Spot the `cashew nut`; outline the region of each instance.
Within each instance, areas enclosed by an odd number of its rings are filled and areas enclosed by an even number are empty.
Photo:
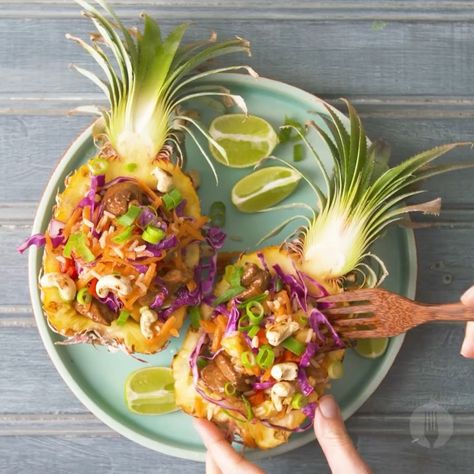
[[[278,346],[282,342],[296,332],[299,328],[299,323],[292,321],[288,323],[280,323],[269,328],[266,332],[266,337],[270,345],[274,346]]]
[[[293,386],[288,382],[277,382],[271,389],[271,399],[276,410],[280,412],[283,408],[282,400],[292,395],[295,390]]]
[[[156,312],[152,310],[147,306],[143,306],[145,307],[140,308],[140,329],[142,334],[145,338],[150,339],[153,337],[153,333],[152,324],[156,322],[158,318]]]
[[[151,173],[157,180],[156,189],[162,193],[166,193],[170,191],[173,186],[173,179],[171,175],[164,170],[159,167],[155,167]]]
[[[292,362],[282,363],[276,364],[272,367],[271,372],[271,376],[280,382],[281,380],[294,381],[297,377],[298,371],[298,367],[296,363]]]
[[[76,286],[74,282],[68,275],[57,272],[53,272],[51,273],[46,273],[41,277],[40,281],[40,285],[45,288],[49,288],[56,287],[62,300],[67,301],[71,301],[75,298],[76,292]]]
[[[101,277],[98,281],[96,287],[96,292],[99,297],[105,298],[109,292],[113,292],[118,296],[124,297],[131,293],[132,289],[132,286],[129,278],[125,276],[110,274]]]

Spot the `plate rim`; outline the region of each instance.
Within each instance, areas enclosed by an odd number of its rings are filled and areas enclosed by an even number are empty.
[[[205,462],[205,452],[164,443],[158,440],[153,440],[123,424],[92,400],[81,386],[71,374],[62,359],[51,337],[51,333],[43,312],[38,289],[38,274],[41,268],[37,268],[39,249],[33,246],[28,253],[28,279],[30,296],[37,328],[49,357],[63,380],[82,404],[101,421],[112,429],[130,440],[155,451],[183,459]],[[70,161],[91,137],[92,123],[76,137],[63,154],[50,177],[40,199],[32,227],[32,234],[42,232],[42,224],[45,214],[49,212],[48,202],[57,192],[58,183]],[[405,335],[403,334],[391,339],[389,347],[382,363],[376,374],[358,395],[357,399],[342,409],[342,415],[345,421],[363,405],[374,392],[388,373],[403,343]],[[219,81],[245,86],[257,84],[261,87],[281,94],[292,95],[309,102],[322,100],[307,91],[283,82],[260,76],[256,78],[242,74],[232,73],[218,74]],[[405,283],[407,297],[414,298],[416,293],[417,267],[417,252],[413,229],[405,229],[404,237],[407,243],[408,277]],[[312,430],[305,435],[270,450],[252,451],[247,454],[249,460],[258,460],[282,454],[298,448],[316,439]],[[212,82],[216,80],[215,75]]]

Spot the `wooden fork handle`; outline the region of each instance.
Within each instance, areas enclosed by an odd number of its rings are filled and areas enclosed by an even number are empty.
[[[449,321],[474,321],[474,307],[468,307],[461,303],[453,303],[455,304],[431,305],[422,305],[422,312],[427,316],[426,320]]]

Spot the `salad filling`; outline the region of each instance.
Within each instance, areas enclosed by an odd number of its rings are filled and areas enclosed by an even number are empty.
[[[224,279],[219,292],[220,296],[214,296],[201,306],[201,314],[199,338],[189,358],[189,364],[193,377],[193,387],[205,401],[221,408],[233,421],[260,423],[271,428],[292,432],[303,431],[311,427],[317,400],[327,387],[334,364],[340,365],[344,350],[344,343],[323,313],[324,305],[317,302],[318,298],[328,294],[322,285],[301,272],[285,273],[278,264],[268,267],[262,254],[258,254],[262,265],[249,262],[227,266]]]

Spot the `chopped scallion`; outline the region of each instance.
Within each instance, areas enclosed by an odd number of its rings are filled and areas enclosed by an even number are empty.
[[[261,303],[255,301],[251,301],[245,306],[247,316],[248,316],[249,320],[253,325],[258,324],[263,320],[264,316],[264,309]]]
[[[122,326],[126,323],[130,315],[130,312],[126,310],[121,310],[119,314],[119,316],[117,320],[117,325]]]
[[[225,383],[224,387],[224,391],[225,395],[230,396],[231,396],[235,395],[236,391],[236,389],[234,385],[230,382],[229,381]]]
[[[304,343],[302,343],[293,337],[291,336],[289,337],[283,341],[281,345],[286,349],[298,356],[301,356],[304,352],[306,347]]]
[[[161,229],[157,227],[150,225],[148,225],[142,234],[142,239],[149,243],[154,244],[156,244],[162,240],[165,236],[165,232]]]
[[[119,243],[117,244],[123,243],[130,239],[132,235],[134,230],[133,226],[129,226],[111,239],[115,243]]]
[[[121,225],[126,227],[131,226],[140,215],[142,211],[140,207],[133,205],[131,205],[125,214],[124,214],[117,219],[117,222]]]
[[[260,329],[260,327],[256,325],[249,328],[247,335],[251,338],[255,337],[258,333]]]
[[[241,359],[242,365],[246,368],[251,368],[255,366],[255,358],[254,354],[250,351],[246,351],[241,354]]]
[[[270,368],[273,364],[275,359],[275,355],[273,349],[268,345],[263,345],[265,346],[261,346],[257,355],[256,360],[256,361],[260,368],[266,369]]]
[[[303,144],[295,144],[293,148],[293,161],[296,162],[302,161],[304,157],[304,148]]]
[[[298,392],[293,397],[291,403],[292,408],[296,409],[300,409],[306,406],[308,402],[307,399],[302,393]]]
[[[224,227],[225,225],[226,209],[225,204],[221,201],[216,201],[211,204],[210,209],[210,214],[209,214],[211,222],[210,222],[212,226],[220,227]]]
[[[126,164],[126,169],[128,172],[132,172],[136,170],[138,166],[136,163],[132,162]]]
[[[92,300],[92,296],[89,291],[87,287],[85,287],[80,289],[77,293],[76,298],[77,302],[82,305],[88,305]]]
[[[168,211],[175,209],[179,204],[182,200],[182,196],[179,190],[175,188],[166,194],[162,196],[162,200],[165,206],[165,209]]]
[[[246,411],[246,417],[249,421],[253,419],[254,417],[253,409],[252,408],[251,404],[247,398],[243,395],[241,396],[242,400],[244,403]]]
[[[200,325],[200,320],[201,316],[200,309],[198,306],[194,306],[189,309],[190,323],[191,327],[194,329],[199,329]]]

